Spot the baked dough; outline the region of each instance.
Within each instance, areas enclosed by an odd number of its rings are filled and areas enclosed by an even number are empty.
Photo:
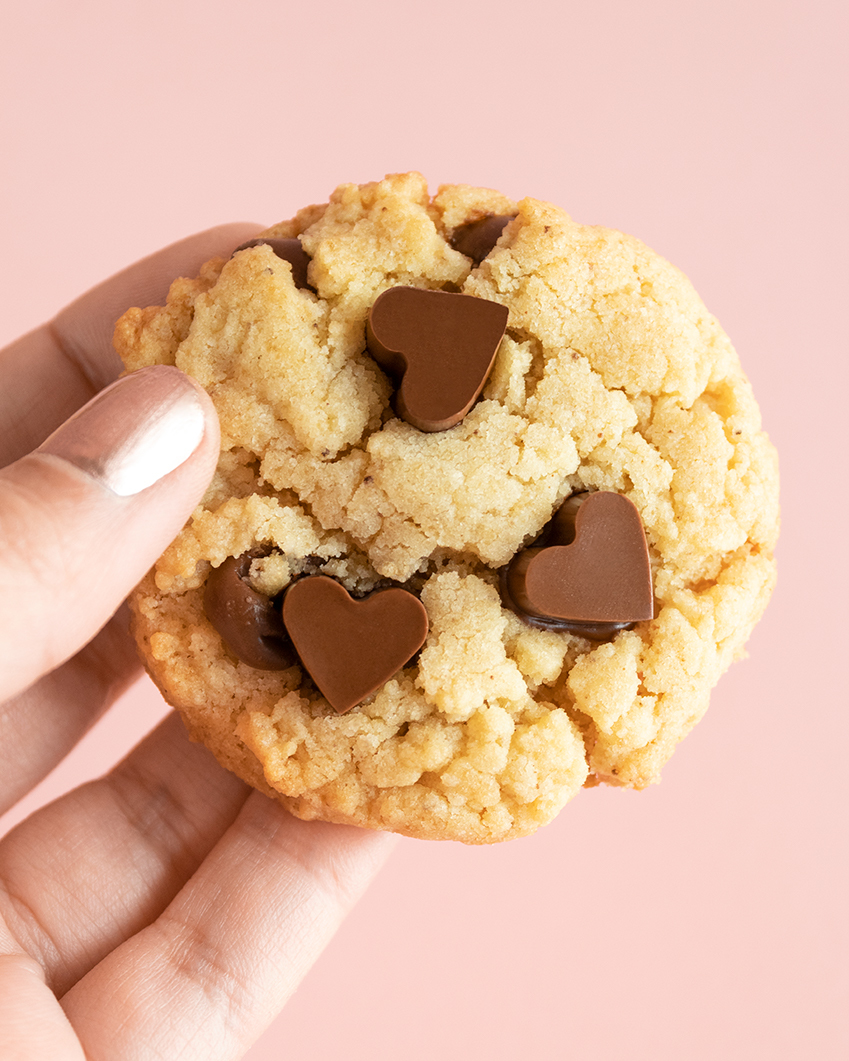
[[[298,815],[436,839],[486,843],[527,835],[550,820],[581,787],[602,782],[639,789],[658,780],[662,764],[706,709],[711,687],[742,649],[773,588],[778,520],[776,455],[761,427],[758,408],[730,342],[683,275],[641,243],[617,231],[579,224],[554,205],[463,185],[443,186],[431,199],[422,175],[411,173],[360,186],[341,185],[326,205],[308,207],[265,235],[299,239],[309,257],[309,289],[295,286],[290,266],[264,244],[206,264],[197,278],[175,280],[165,306],[129,310],[117,324],[114,344],[129,371],[159,363],[176,365],[208,389],[221,419],[222,447],[218,469],[203,502],[133,595],[134,630],[149,673],[190,730],[229,769]],[[350,713],[336,715],[298,664],[279,671],[260,671],[236,659],[203,613],[204,584],[212,568],[253,550],[250,584],[272,598],[300,574],[321,571],[359,596],[391,580],[415,591],[427,608],[430,634],[417,657]],[[648,540],[656,616],[599,644],[568,632],[534,628],[501,604],[498,571],[537,537],[567,496],[597,489],[623,494],[638,508]],[[509,324],[481,397],[459,425],[425,434],[393,415],[391,383],[366,350],[366,317],[379,294],[396,285],[459,291],[506,305]],[[454,230],[486,215],[515,215],[480,265],[451,247]]]

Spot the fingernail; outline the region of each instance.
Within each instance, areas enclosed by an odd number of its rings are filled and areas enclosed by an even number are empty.
[[[139,493],[181,465],[195,450],[203,438],[205,427],[204,409],[194,386],[184,374],[170,366],[159,365],[140,370],[120,379],[106,388],[53,433],[36,451],[67,460],[117,495],[124,497]]]

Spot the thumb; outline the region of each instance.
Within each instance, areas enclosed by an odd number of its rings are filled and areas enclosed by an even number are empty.
[[[16,694],[73,655],[96,634],[184,524],[211,479],[218,455],[219,435],[216,415],[206,393],[176,368],[158,365],[129,375],[106,388],[63,425],[33,453],[0,471],[0,701]]]

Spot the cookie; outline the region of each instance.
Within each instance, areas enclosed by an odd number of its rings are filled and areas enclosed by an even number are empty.
[[[582,786],[605,783],[639,789],[658,780],[664,762],[706,709],[711,688],[743,647],[773,588],[778,520],[776,459],[734,349],[683,275],[636,240],[616,231],[578,224],[555,205],[462,185],[441,187],[432,199],[420,174],[337,188],[327,205],[309,207],[229,257],[208,262],[196,278],[175,280],[165,306],[129,310],[117,324],[115,345],[129,371],[157,363],[175,364],[206,387],[220,415],[223,442],[217,471],[202,504],[132,597],[134,631],[148,671],[193,735],[245,781],[279,800],[295,815],[433,838],[486,844],[527,834],[550,820]]]

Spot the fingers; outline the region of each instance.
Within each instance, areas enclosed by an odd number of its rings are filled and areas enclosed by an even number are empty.
[[[49,984],[60,995],[70,988],[66,1001],[72,1020],[83,1036],[88,1058],[183,1057],[181,1043],[192,1043],[186,1058],[237,1057],[275,1015],[384,859],[395,838],[386,835],[292,819],[278,805],[255,793],[246,800],[247,788],[217,765],[206,750],[190,743],[176,717],[170,717],[108,776],[65,796],[20,825],[0,846],[0,911],[20,945],[44,966]]]
[[[279,1011],[384,861],[393,843],[390,836],[350,827],[296,820],[262,795],[253,792],[231,828],[161,917],[103,960],[65,996],[62,1003],[91,1061],[106,1061],[116,1057],[129,1061],[165,1056],[186,1061],[239,1058]]]
[[[115,318],[129,306],[163,302],[172,279],[179,275],[194,275],[209,257],[229,254],[235,246],[254,235],[260,226],[234,223],[218,227],[183,240],[130,267],[77,300],[48,325],[34,331],[0,353],[0,468],[28,454],[119,371],[111,343]],[[51,770],[138,673],[138,658],[122,621],[110,621],[92,643],[61,667],[0,706],[0,773],[4,780],[0,811],[6,810]],[[7,600],[5,616],[14,619],[18,603]],[[40,555],[40,546],[33,545],[33,555]],[[7,694],[0,686],[0,702]]]
[[[52,1061],[85,1061],[83,1051],[71,1025],[50,989],[45,984],[41,968],[29,957],[19,954],[0,955],[0,1056],[6,1061],[37,1061],[48,1058]]]
[[[0,466],[13,462],[39,445],[53,430],[118,375],[122,368],[112,348],[112,335],[117,318],[129,307],[163,303],[171,281],[179,275],[195,276],[203,262],[217,255],[224,256],[262,229],[258,225],[240,223],[219,226],[181,241],[137,263],[98,286],[67,307],[50,324],[44,325],[0,352]]]
[[[206,749],[191,743],[179,718],[172,714],[107,776],[76,789],[25,820],[0,843],[0,914],[21,947],[43,965],[49,985],[61,996],[107,954],[160,915],[235,819],[250,790],[233,775],[222,769]]]
[[[141,667],[135,645],[129,633],[127,609],[123,606],[92,641],[67,662],[0,707],[0,776],[3,780],[0,796],[0,814],[4,813],[46,776],[138,675]]]
[[[45,325],[14,342],[0,353],[0,468],[10,464],[35,448],[62,422],[93,396],[95,389],[93,384],[70,358],[66,357],[53,335],[49,326]]]
[[[0,679],[5,695],[13,696],[72,656],[101,629],[127,594],[176,534],[201,497],[215,469],[219,444],[217,419],[208,396],[181,372],[168,366],[156,366],[130,375],[111,385],[58,430],[36,452],[0,471],[0,597],[5,602],[0,618]]]

